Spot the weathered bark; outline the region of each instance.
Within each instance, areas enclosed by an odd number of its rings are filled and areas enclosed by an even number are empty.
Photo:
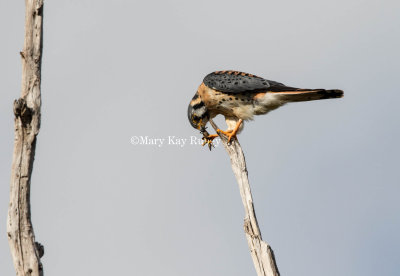
[[[24,46],[23,50],[20,54],[22,59],[22,80],[21,97],[14,102],[15,128],[15,136],[11,176],[10,199],[7,224],[7,233],[12,256],[17,275],[42,275],[43,271],[40,259],[44,253],[44,247],[35,241],[33,227],[31,222],[30,201],[30,186],[35,152],[36,140],[40,127],[41,91],[40,93],[41,73],[42,43],[43,0],[26,0],[25,23],[25,33]]]
[[[280,275],[277,267],[273,251],[267,243],[263,241],[256,217],[251,191],[248,179],[248,174],[244,155],[240,145],[237,139],[232,139],[230,144],[228,144],[228,140],[226,136],[222,135],[218,133],[225,148],[230,158],[233,172],[239,185],[240,193],[245,210],[244,229],[253,261],[258,276],[278,276]],[[218,128],[214,122],[210,119],[210,123],[216,131]]]

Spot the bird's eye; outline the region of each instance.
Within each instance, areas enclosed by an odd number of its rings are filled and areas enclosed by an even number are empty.
[[[200,118],[198,116],[194,115],[192,116],[192,120],[195,124],[196,123],[198,122]]]

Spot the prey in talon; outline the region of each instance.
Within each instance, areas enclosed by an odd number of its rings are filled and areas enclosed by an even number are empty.
[[[203,134],[202,140],[203,140],[202,146],[207,145],[208,145],[209,150],[211,151],[214,146],[213,144],[213,140],[217,137],[219,136],[215,134],[211,135],[207,132],[205,127],[199,132],[202,134]]]
[[[226,135],[229,143],[244,128],[244,121],[253,120],[254,115],[260,115],[265,114],[282,106],[287,103],[318,100],[322,99],[339,98],[343,97],[343,91],[336,89],[327,90],[325,89],[303,89],[285,85],[279,82],[269,80],[250,74],[237,71],[227,70],[225,71],[218,71],[208,74],[204,79],[191,101],[188,108],[188,118],[191,125],[203,134],[203,145],[208,144],[211,151],[212,141],[218,135],[209,133],[204,129],[209,120],[220,114],[224,116],[228,127],[225,131],[218,129],[217,132]]]

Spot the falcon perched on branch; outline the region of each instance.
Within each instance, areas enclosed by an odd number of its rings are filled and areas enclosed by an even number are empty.
[[[343,91],[339,90],[311,89],[302,89],[286,86],[281,83],[264,79],[254,75],[236,71],[218,71],[209,74],[205,77],[191,101],[188,108],[188,118],[192,126],[200,131],[203,135],[204,144],[208,144],[211,149],[213,139],[219,135],[214,134],[210,135],[206,130],[206,125],[209,120],[220,114],[224,115],[228,128],[225,132],[219,129],[216,132],[222,133],[228,136],[228,141],[235,137],[243,128],[244,120],[252,120],[254,115],[258,115],[265,114],[289,102],[296,102],[335,98],[343,97]]]

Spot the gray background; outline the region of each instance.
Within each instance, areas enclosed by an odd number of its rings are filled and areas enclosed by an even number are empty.
[[[399,275],[400,265],[399,138],[399,49],[400,5],[398,1],[231,1],[171,1],[46,1],[42,93],[43,99],[42,126],[38,141],[32,184],[32,203],[33,221],[37,239],[45,245],[44,268],[47,275],[255,275],[243,230],[243,208],[227,155],[221,146],[211,152],[196,145],[156,147],[130,144],[131,135],[157,138],[201,136],[188,123],[186,115],[187,105],[205,75],[214,70],[237,69],[294,86],[312,88],[339,88],[345,91],[345,99],[291,104],[247,124],[239,138],[246,155],[258,219],[264,238],[275,250],[278,265],[282,275]],[[21,72],[19,52],[23,46],[24,1],[1,1],[0,127],[1,131],[0,160],[0,275],[14,275],[6,234],[6,220],[13,141],[12,101],[19,96]]]

